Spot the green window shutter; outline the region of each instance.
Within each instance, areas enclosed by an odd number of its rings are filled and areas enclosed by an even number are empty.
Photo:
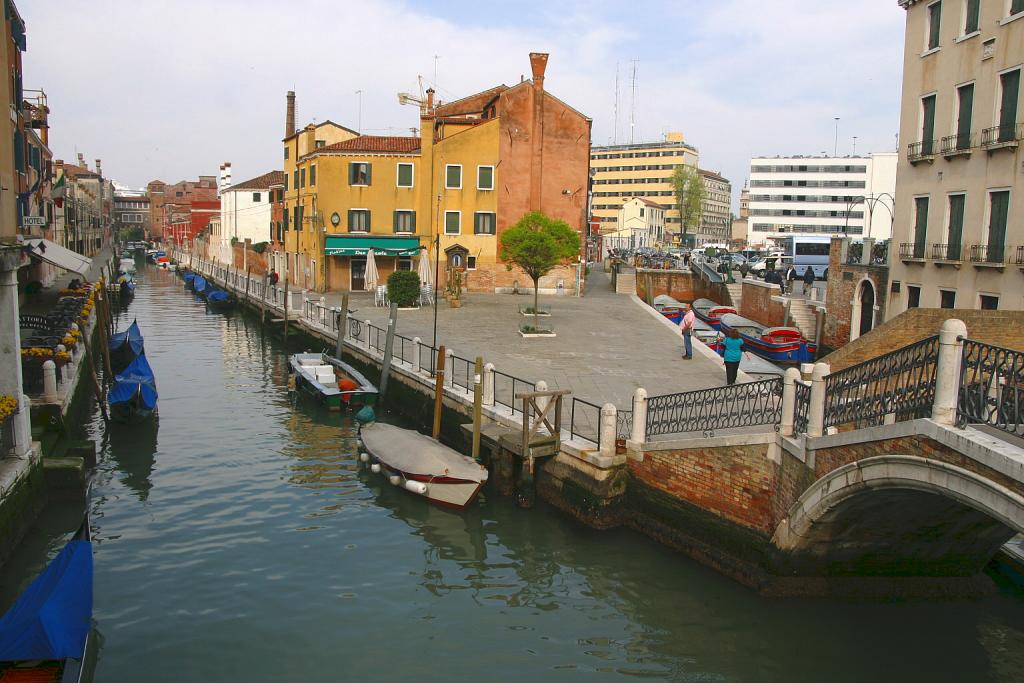
[[[393,232],[400,232],[400,219],[401,213],[396,209],[393,213]]]
[[[317,167],[314,165],[310,165],[310,185],[315,187],[316,183],[316,173]]]
[[[937,2],[929,7],[929,15],[930,19],[929,26],[929,37],[928,48],[931,49],[939,46],[939,42],[941,22],[941,2]]]
[[[926,155],[933,154],[935,113],[936,96],[932,95],[922,99],[923,113],[922,138],[922,154]]]
[[[1024,0],[1012,0],[1010,14],[1016,14],[1024,11]]]
[[[967,0],[966,19],[964,30],[965,35],[979,30],[980,0]],[[1024,6],[1024,0],[1015,0],[1015,2],[1019,2]]]
[[[970,147],[970,137],[972,125],[974,88],[974,84],[969,84],[958,89],[959,103],[959,108],[957,130],[957,149],[966,149]]]
[[[410,164],[400,163],[398,166],[398,187],[411,187],[413,184],[413,166]]]
[[[1005,240],[1008,215],[1009,197],[1009,191],[999,191],[990,193],[991,208],[988,241],[988,260],[994,262],[1002,262],[1003,254],[1005,247]]]
[[[1019,94],[1021,69],[1006,73],[1001,76],[1002,93],[999,126],[999,142],[1013,141],[1016,137],[1016,124]]]
[[[951,195],[949,199],[950,203],[950,220],[948,236],[947,257],[950,260],[960,260],[962,237],[965,203],[965,195]]]
[[[357,211],[349,209],[348,212],[348,230],[351,232],[355,230],[355,224]]]
[[[366,162],[366,185],[372,185],[372,164]]]
[[[415,211],[410,212],[411,225],[410,223],[411,232],[416,232],[416,217],[417,215]]]
[[[480,166],[478,169],[478,189],[487,190],[493,190],[493,167],[487,166]]]
[[[283,221],[284,230],[287,231],[289,224],[289,211],[287,207],[284,207],[282,215]]]
[[[285,173],[284,176],[284,192],[288,191],[289,181],[289,177],[287,173]]]
[[[929,203],[929,197],[915,197],[916,217],[914,243],[914,258],[924,258],[927,230]]]
[[[349,162],[349,184],[353,186],[356,182],[356,164],[353,162]]]

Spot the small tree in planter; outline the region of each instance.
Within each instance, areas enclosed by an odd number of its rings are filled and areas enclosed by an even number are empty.
[[[417,273],[409,271],[398,270],[389,275],[387,282],[388,298],[402,308],[415,307],[420,295],[420,280]]]
[[[501,234],[501,258],[508,263],[508,269],[512,270],[512,265],[518,266],[532,279],[534,287],[534,319],[533,332],[539,331],[538,312],[539,280],[557,265],[565,263],[580,253],[580,236],[563,221],[553,219],[539,212],[531,212],[524,215],[519,222]]]

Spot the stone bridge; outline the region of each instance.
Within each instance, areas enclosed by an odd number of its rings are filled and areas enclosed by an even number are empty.
[[[938,336],[831,377],[827,366],[818,363],[806,384],[791,370],[783,386],[779,428],[727,434],[681,435],[664,440],[645,439],[642,414],[653,415],[641,391],[634,403],[634,432],[628,444],[628,520],[634,526],[762,590],[790,592],[830,590],[811,578],[846,580],[850,577],[976,577],[1003,543],[1024,530],[1024,450],[1018,437],[1024,409],[1024,353],[971,342],[961,321],[947,321]]]

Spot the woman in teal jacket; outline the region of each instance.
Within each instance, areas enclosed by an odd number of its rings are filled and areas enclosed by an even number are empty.
[[[743,341],[738,331],[734,329],[729,329],[723,341],[727,384],[732,385],[735,383],[739,365],[742,357],[743,347]]]

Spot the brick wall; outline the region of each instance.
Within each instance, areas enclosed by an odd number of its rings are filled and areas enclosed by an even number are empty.
[[[706,298],[721,303],[727,304],[731,303],[728,291],[723,284],[711,283],[688,272],[645,269],[636,269],[636,280],[637,296],[646,301],[651,301],[659,295],[668,295],[680,301],[689,303],[698,298]],[[648,283],[651,289],[648,293]]]
[[[874,305],[876,309],[874,317],[876,327],[885,319],[885,306],[888,296],[889,270],[887,266],[862,265],[849,265],[845,263],[846,257],[843,238],[833,238],[830,245],[829,272],[826,297],[828,314],[825,319],[822,336],[824,346],[834,349],[840,349],[849,343],[852,325],[860,326],[860,315],[853,321],[855,299],[862,294],[862,283],[865,279],[870,280],[874,289]]]
[[[766,445],[663,451],[646,452],[643,462],[629,461],[630,474],[649,487],[659,490],[736,524],[770,535],[774,532],[772,501],[774,482],[773,466],[768,459]]]
[[[268,270],[267,257],[268,253],[261,254],[257,253],[251,249],[246,249],[246,243],[238,242],[232,245],[233,267],[242,270],[248,268],[252,274],[261,276],[266,274]]]
[[[920,308],[907,310],[824,358],[824,362],[830,363],[832,372],[857,364],[936,334],[945,320],[955,318],[965,321],[970,338],[999,346],[1024,350],[1024,311],[987,311],[960,309],[927,309]]]
[[[776,285],[756,284],[744,281],[742,285],[742,295],[739,313],[743,316],[770,327],[783,326],[786,318],[785,306],[781,303],[772,301],[772,296],[780,296],[780,288]]]

